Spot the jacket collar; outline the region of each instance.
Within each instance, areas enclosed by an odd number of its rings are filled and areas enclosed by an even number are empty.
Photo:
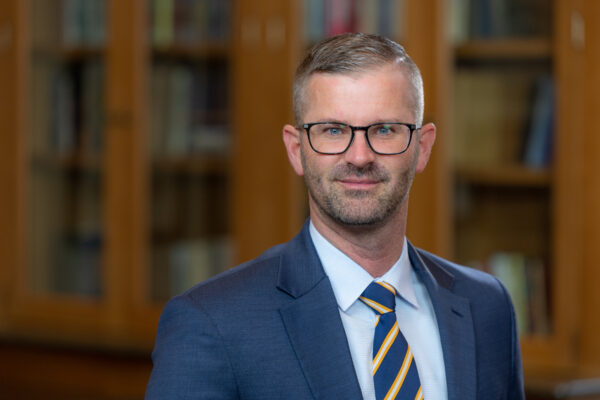
[[[333,291],[311,240],[307,222],[299,234],[284,246],[280,259],[278,288],[296,300],[280,310],[283,321],[311,389],[316,398],[335,398],[360,399],[361,395],[344,330]],[[474,400],[476,395],[475,339],[469,300],[453,293],[456,278],[443,264],[441,260],[430,254],[417,249],[408,242],[409,256],[413,267],[427,288],[436,314],[444,357],[449,400],[459,399]]]
[[[278,288],[291,296],[295,300],[279,310],[292,346],[296,354],[314,398],[320,399],[337,398],[360,400],[362,397],[336,300],[328,278],[325,274],[309,234],[306,223],[299,235],[287,244],[280,258]]]
[[[417,273],[426,286],[436,314],[444,358],[448,396],[448,400],[475,400],[477,391],[476,356],[474,326],[471,311],[470,301],[466,298],[455,294],[454,289],[456,282],[455,276],[442,264],[446,262],[409,244],[409,255],[411,262]]]

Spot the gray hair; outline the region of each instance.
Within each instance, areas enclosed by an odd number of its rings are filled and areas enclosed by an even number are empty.
[[[305,100],[305,91],[308,80],[314,74],[319,73],[346,74],[364,72],[388,64],[396,64],[405,72],[412,89],[410,95],[411,103],[417,125],[421,125],[424,111],[424,94],[422,78],[419,69],[400,44],[379,35],[358,33],[347,33],[328,38],[313,46],[297,69],[294,80],[293,99],[296,122],[300,125],[306,107]]]

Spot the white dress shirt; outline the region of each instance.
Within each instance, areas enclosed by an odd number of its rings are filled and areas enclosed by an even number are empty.
[[[417,367],[425,400],[447,400],[447,388],[443,355],[436,318],[427,290],[413,270],[408,255],[406,238],[404,242],[401,256],[391,269],[378,279],[391,284],[397,290],[396,303],[396,312],[398,324],[412,350]],[[310,233],[323,267],[331,282],[347,338],[354,366],[364,400],[375,400],[374,384],[372,374],[372,346],[375,328],[376,314],[358,298],[373,280],[372,276],[359,265],[335,247],[320,234],[311,222]]]

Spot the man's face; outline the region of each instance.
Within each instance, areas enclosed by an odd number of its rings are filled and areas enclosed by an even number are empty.
[[[419,157],[419,133],[415,132],[409,148],[405,153],[398,155],[378,155],[371,150],[366,141],[364,131],[356,131],[353,143],[345,153],[338,155],[324,155],[315,153],[310,147],[305,132],[299,136],[301,169],[296,171],[304,175],[308,189],[312,217],[328,218],[345,225],[372,225],[384,222],[396,215],[407,202],[409,190],[416,170]],[[378,122],[395,122],[416,123],[413,111],[410,107],[409,85],[400,69],[388,66],[365,73],[351,74],[315,74],[308,80],[305,95],[306,112],[303,119],[304,123],[330,121],[359,126],[364,126]]]

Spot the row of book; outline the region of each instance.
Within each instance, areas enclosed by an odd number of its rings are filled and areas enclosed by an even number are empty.
[[[549,37],[552,26],[551,8],[546,0],[450,0],[450,36],[455,43],[471,39],[485,39],[519,37]]]
[[[49,51],[83,47],[98,48],[106,43],[107,35],[107,24],[106,18],[108,2],[104,0],[36,0],[31,2],[31,15],[32,41],[34,48]]]
[[[51,291],[71,295],[81,295],[91,297],[96,297],[101,295],[102,287],[102,272],[101,268],[102,250],[102,237],[98,234],[90,236],[85,236],[77,235],[66,237],[57,249],[57,254],[53,264],[53,280],[51,283]]]
[[[520,253],[499,252],[492,255],[487,261],[485,269],[499,279],[505,286],[512,300],[515,311],[518,329],[520,334],[529,334],[542,335],[550,333],[551,327],[550,321],[549,292],[548,274],[546,270],[548,267],[538,258],[526,256]]]
[[[151,11],[152,40],[155,46],[167,46],[175,44],[195,44],[205,41],[221,41],[226,40],[230,37],[233,0],[152,0]]]
[[[326,37],[342,33],[355,31],[367,33],[375,33],[398,40],[402,36],[404,24],[403,12],[404,0],[304,0],[304,22],[305,38],[308,43],[312,43]]]
[[[232,266],[233,258],[233,248],[231,239],[227,236],[201,239],[192,238],[175,242],[161,246],[154,246],[153,251],[153,299],[164,300],[181,293],[198,283],[203,281]]]
[[[157,63],[152,70],[151,84],[152,108],[150,126],[151,153],[156,156],[179,156],[202,153],[226,153],[230,147],[231,138],[227,116],[229,97],[229,84],[227,66],[219,62],[211,63],[184,64],[180,63]]]
[[[154,246],[152,255],[153,273],[153,292],[152,297],[157,300],[164,300],[181,293],[196,284],[203,281],[232,266],[233,254],[231,240],[225,236],[211,239],[192,239],[184,240],[163,246]],[[42,285],[38,284],[36,289],[48,292],[95,297],[100,295],[102,290],[102,272],[101,267],[102,241],[100,236],[83,237],[74,236],[66,238],[56,249],[55,257],[48,266],[52,268],[49,275],[49,280]]]
[[[36,291],[94,296],[99,294],[101,287],[101,258],[103,247],[103,236],[102,223],[103,209],[102,194],[103,188],[101,174],[79,173],[40,166],[32,170],[30,186],[32,200],[30,205],[31,227],[29,241],[33,250],[31,254],[32,286]]]
[[[536,76],[526,71],[506,71],[495,69],[481,69],[459,68],[455,77],[454,87],[455,101],[453,151],[455,160],[458,165],[476,166],[518,164],[535,168],[547,167],[551,162],[554,138],[555,98],[552,77],[545,75]]]
[[[225,232],[230,215],[230,208],[228,202],[230,198],[229,183],[226,174],[195,174],[179,173],[181,171],[155,168],[152,175],[152,192],[151,225],[153,241],[157,243],[173,241],[183,237],[206,237]]]
[[[35,95],[32,99],[32,149],[35,154],[60,154],[65,155],[80,151],[87,154],[96,154],[101,151],[104,114],[103,99],[104,77],[104,66],[100,60],[92,59],[85,62],[66,65],[48,62],[39,62],[33,63],[32,74],[32,88]]]
[[[106,16],[107,0],[62,0],[62,30],[63,34],[62,41],[64,45],[68,47],[89,46],[100,46],[104,44],[106,40]]]

